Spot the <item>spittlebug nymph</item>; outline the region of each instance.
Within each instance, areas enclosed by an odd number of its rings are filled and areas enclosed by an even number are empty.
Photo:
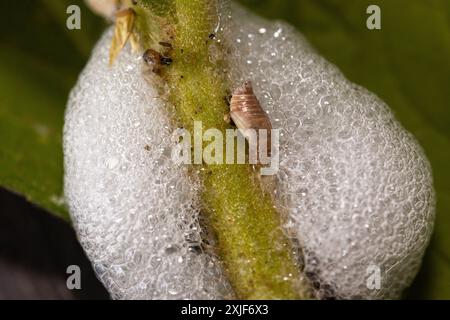
[[[230,116],[237,127],[246,138],[249,139],[248,129],[252,129],[256,131],[258,144],[260,145],[265,144],[267,147],[267,155],[271,156],[271,132],[272,126],[269,118],[265,111],[262,109],[260,104],[253,91],[252,85],[250,81],[246,81],[243,85],[237,88],[233,93],[230,104]],[[263,129],[267,130],[267,135],[259,135],[259,129]]]

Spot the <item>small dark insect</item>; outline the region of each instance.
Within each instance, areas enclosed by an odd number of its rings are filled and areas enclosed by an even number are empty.
[[[146,50],[143,56],[144,61],[150,66],[152,67],[152,71],[157,74],[160,74],[163,65],[169,65],[173,62],[171,58],[170,57],[166,57],[162,55],[157,51],[152,49],[147,49],[149,50]]]
[[[167,48],[172,48],[172,44],[168,42],[164,42],[162,41],[158,43],[160,44],[158,45],[160,45]]]
[[[209,35],[209,39],[214,40],[216,38],[216,34],[212,33]]]
[[[248,140],[249,138],[248,129],[257,130],[258,139],[258,144],[266,144],[267,148],[267,154],[271,156],[271,132],[272,126],[269,118],[266,112],[262,108],[253,91],[252,85],[250,81],[246,81],[243,85],[237,88],[233,93],[230,104],[230,116],[237,127]],[[268,131],[266,137],[258,135],[258,130],[265,129]]]
[[[173,62],[172,58],[168,57],[166,57],[162,56],[161,59],[161,63],[165,65],[169,65]]]
[[[150,151],[151,149],[152,148],[148,145],[147,144],[144,148],[146,151]]]

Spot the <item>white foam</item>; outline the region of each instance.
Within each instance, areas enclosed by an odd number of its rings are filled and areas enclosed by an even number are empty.
[[[340,298],[396,298],[415,276],[432,231],[435,205],[430,166],[421,148],[411,134],[402,128],[386,105],[375,95],[345,79],[339,70],[314,52],[303,36],[286,23],[265,21],[237,7],[234,11],[234,20],[238,21],[226,36],[233,46],[231,58],[231,80],[236,85],[247,79],[252,80],[258,97],[271,119],[273,127],[280,129],[282,134],[278,194],[278,204],[291,215],[288,227],[301,242],[305,253],[306,272],[315,283],[318,297],[332,296]],[[381,290],[370,290],[366,282],[373,273],[372,265],[381,270]]]
[[[202,251],[209,248],[204,240],[208,240],[199,220],[199,208],[197,196],[198,183],[188,176],[185,168],[175,166],[170,160],[172,127],[167,117],[170,108],[159,96],[157,90],[148,85],[142,76],[142,59],[127,48],[112,68],[108,68],[108,53],[112,33],[110,29],[101,39],[70,97],[67,110],[64,134],[65,169],[65,192],[78,236],[99,277],[113,297],[117,299],[213,299],[227,297],[231,291],[219,267],[219,261],[212,255]]]
[[[273,127],[282,129],[281,153],[277,205],[287,211],[290,218],[287,228],[299,239],[304,249],[307,275],[314,281],[316,296],[346,298],[396,298],[414,277],[431,234],[434,216],[434,195],[430,168],[421,148],[410,134],[403,129],[383,102],[366,90],[347,81],[338,70],[314,52],[300,34],[284,23],[266,21],[244,11],[236,5],[233,10],[235,24],[225,32],[225,39],[232,45],[230,59],[230,79],[235,86],[246,79],[252,80],[257,95],[271,118]],[[199,221],[198,182],[186,173],[186,168],[175,166],[170,160],[172,126],[168,116],[173,110],[143,78],[140,57],[125,49],[112,69],[108,67],[108,51],[112,33],[110,29],[100,41],[69,100],[64,135],[65,169],[65,193],[80,241],[92,262],[98,275],[114,298],[129,299],[225,298],[232,296],[232,291],[216,257],[209,250],[198,253],[198,248],[207,246],[201,238],[207,238]],[[381,290],[368,290],[367,285],[367,268],[373,265],[381,268]]]

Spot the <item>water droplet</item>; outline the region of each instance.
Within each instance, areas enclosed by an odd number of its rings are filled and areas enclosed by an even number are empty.
[[[279,38],[282,32],[282,28],[280,28],[274,33],[274,37],[276,38]]]
[[[271,90],[270,89],[270,94],[273,100],[279,100],[281,96],[281,90],[278,85],[273,84]]]
[[[178,288],[172,287],[168,289],[168,293],[172,295],[176,295],[180,292],[176,289]]]
[[[301,196],[304,197],[307,195],[308,191],[306,188],[300,188],[302,189],[298,189],[300,190],[298,191]]]

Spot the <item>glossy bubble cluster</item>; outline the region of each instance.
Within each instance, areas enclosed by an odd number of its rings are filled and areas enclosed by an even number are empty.
[[[64,134],[65,169],[65,192],[78,236],[100,279],[115,299],[214,299],[230,297],[231,290],[211,249],[215,242],[200,222],[197,194],[198,183],[187,175],[186,168],[174,166],[171,159],[173,129],[167,117],[170,107],[159,96],[157,89],[149,85],[142,76],[142,60],[139,54],[131,54],[129,49],[124,50],[117,62],[110,69],[108,61],[112,32],[108,31],[99,43],[70,97],[67,110]]]
[[[265,21],[234,5],[232,23],[226,22],[224,33],[216,39],[230,45],[228,79],[236,86],[245,80],[252,80],[256,94],[269,114],[274,128],[281,129],[280,168],[276,193],[277,206],[288,216],[284,230],[300,244],[304,253],[305,271],[318,298],[396,298],[414,278],[431,234],[434,215],[434,197],[430,167],[420,147],[411,135],[402,128],[384,103],[372,94],[346,80],[338,70],[314,52],[300,34],[284,23]],[[96,272],[114,298],[129,299],[230,298],[233,294],[213,250],[215,239],[208,234],[199,215],[198,182],[170,160],[172,126],[168,116],[173,110],[158,91],[161,85],[150,85],[143,79],[141,58],[126,48],[112,68],[108,68],[108,50],[112,34],[109,30],[99,43],[71,95],[67,111],[64,137],[65,157],[65,192],[79,238],[94,266]]]
[[[430,166],[421,148],[411,134],[402,128],[384,103],[372,93],[348,81],[337,68],[315,53],[304,38],[290,26],[284,23],[265,21],[235,6],[233,18],[235,22],[225,37],[232,47],[230,59],[231,82],[236,86],[248,79],[252,80],[255,92],[271,119],[273,127],[281,130],[280,149],[280,170],[278,174],[277,204],[290,216],[286,226],[302,245],[305,257],[305,272],[313,283],[317,296],[324,298],[396,298],[411,282],[419,268],[422,256],[430,238],[434,217],[434,196]],[[380,275],[380,290],[375,278]]]

